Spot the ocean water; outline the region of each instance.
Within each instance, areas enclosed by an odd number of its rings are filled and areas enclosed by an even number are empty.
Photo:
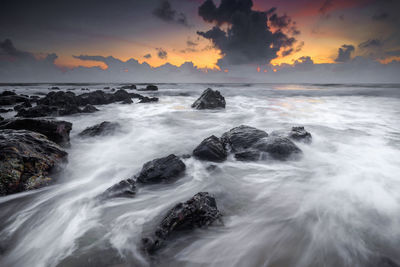
[[[18,267],[125,266],[206,266],[332,267],[345,266],[354,267],[397,266],[400,262],[400,110],[400,85],[359,84],[355,85],[328,84],[324,85],[302,84],[160,84],[158,92],[142,94],[160,97],[159,103],[122,105],[116,104],[97,106],[101,111],[91,114],[82,114],[58,118],[73,122],[68,163],[59,175],[56,184],[39,190],[12,195],[0,198],[0,266]],[[100,203],[95,200],[96,196],[112,185],[137,173],[145,162],[173,153],[177,155],[188,154],[204,139],[211,135],[221,136],[224,132],[243,123],[269,132],[302,125],[314,136],[312,144],[296,144],[304,151],[301,159],[294,161],[278,161],[240,162],[230,157],[213,171],[206,170],[210,163],[189,158],[184,160],[187,167],[185,176],[172,184],[154,185],[139,188],[136,197],[115,199]],[[148,257],[141,252],[141,237],[153,230],[168,209],[202,191],[210,192],[216,199],[218,207],[223,215],[223,223],[175,236],[155,255]],[[220,90],[227,102],[226,110],[194,110],[189,107],[206,87]],[[77,134],[87,127],[106,120],[119,122],[123,127],[115,135],[81,139]],[[0,88],[31,95],[44,95],[53,84],[10,85],[3,84]],[[118,84],[59,84],[62,90],[73,89],[76,94],[83,93],[81,86],[91,90],[119,86]],[[1,115],[8,118],[16,114],[11,112]]]

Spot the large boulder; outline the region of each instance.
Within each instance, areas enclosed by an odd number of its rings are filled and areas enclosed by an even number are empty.
[[[72,92],[67,92],[60,91],[56,92],[51,92],[47,94],[44,98],[40,99],[37,101],[38,105],[57,106],[55,107],[64,108],[69,108],[72,106],[76,106],[76,107],[80,105],[80,99]]]
[[[29,102],[29,98],[25,97],[26,96],[12,95],[7,94],[3,96],[0,96],[0,105],[13,105],[17,103],[28,102]]]
[[[158,87],[156,85],[150,84],[145,87],[147,88],[143,88],[137,90],[139,91],[157,91],[158,89]]]
[[[130,94],[127,91],[120,89],[116,91],[113,96],[114,96],[114,101],[118,101],[131,100]]]
[[[166,213],[166,215],[158,226],[153,234],[142,239],[144,250],[148,253],[153,253],[163,245],[166,239],[176,232],[185,231],[208,226],[221,217],[221,214],[217,207],[215,199],[206,192],[200,192],[184,203],[179,203]]]
[[[103,122],[87,128],[85,129],[80,133],[79,132],[79,136],[84,137],[91,137],[103,135],[112,135],[119,127],[120,129],[120,124],[116,122],[113,122],[105,121]]]
[[[50,140],[62,146],[68,146],[70,138],[69,135],[72,128],[72,123],[65,121],[48,120],[38,119],[33,119],[25,118],[23,119],[14,119],[6,120],[0,123],[0,129],[28,130],[42,134],[46,136]]]
[[[263,138],[268,137],[268,135],[265,131],[252,127],[244,125],[236,127],[227,132],[222,135],[221,139],[224,144],[229,146],[233,152],[239,152],[245,150],[249,148],[258,141]]]
[[[147,184],[172,181],[180,177],[184,174],[186,167],[183,161],[178,157],[173,154],[169,155],[170,156],[155,159],[144,164],[140,172],[135,176],[138,182]]]
[[[308,144],[312,142],[312,136],[309,132],[305,130],[304,126],[298,126],[296,127],[292,127],[290,131],[281,130],[279,131],[274,131],[270,134],[273,136],[277,136],[286,137],[291,139],[295,141],[307,143]]]
[[[227,159],[227,151],[224,144],[222,142],[219,138],[213,135],[204,140],[194,149],[193,154],[195,157],[201,160],[204,160],[216,162],[221,162]]]
[[[38,133],[24,130],[13,130],[7,129],[5,130],[0,130],[0,195],[5,195],[19,192],[38,188],[48,184],[53,180],[50,176],[54,170],[55,172],[59,164],[65,161],[67,154],[63,149],[43,135]]]
[[[260,139],[253,147],[259,151],[268,153],[272,158],[281,160],[285,160],[289,158],[297,155],[302,152],[289,138],[283,137],[271,136],[271,137]]]
[[[123,180],[116,184],[110,187],[102,193],[99,197],[101,200],[107,199],[121,197],[134,197],[136,193],[136,184],[134,180],[132,179],[125,179],[127,180]]]
[[[103,91],[99,90],[97,90],[92,92],[86,93],[79,95],[80,104],[83,105],[91,104],[92,105],[100,105],[109,104],[115,101],[114,100],[113,94],[108,94]]]
[[[55,116],[59,115],[58,111],[60,110],[58,108],[54,106],[42,105],[38,105],[31,108],[19,110],[16,116],[17,117],[33,118],[38,117]]]
[[[221,95],[219,91],[215,90],[215,91],[210,88],[207,88],[202,94],[192,105],[192,108],[199,109],[210,109],[225,108],[226,104],[224,97]]]

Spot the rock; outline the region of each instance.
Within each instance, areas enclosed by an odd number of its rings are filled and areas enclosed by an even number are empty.
[[[42,134],[24,130],[13,130],[8,129],[4,130],[0,130],[0,195],[5,195],[19,192],[38,188],[48,184],[53,180],[49,176],[51,172],[57,170],[59,164],[66,160],[67,153],[63,149],[53,142],[49,140]]]
[[[186,167],[184,163],[176,156],[174,154],[168,155],[170,156],[155,159],[144,164],[140,173],[135,176],[138,182],[148,184],[152,183],[167,182],[176,179],[180,177],[184,174]]]
[[[29,103],[31,102],[23,102],[22,104],[16,105],[13,109],[16,111],[18,111],[25,108],[29,108],[33,106]]]
[[[4,92],[0,93],[0,97],[7,96],[17,95],[16,94],[16,93],[11,91],[5,90],[7,91],[2,91]]]
[[[92,105],[88,104],[82,109],[82,113],[93,113],[95,112],[100,110],[98,109]]]
[[[254,148],[260,150],[259,151],[268,153],[273,158],[281,160],[285,160],[292,156],[294,156],[301,153],[302,152],[290,139],[285,137],[281,137],[271,136],[272,137],[265,138],[260,140],[253,146]]]
[[[120,87],[120,89],[125,89],[126,91],[126,89],[130,90],[137,89],[136,87],[137,86],[133,84],[131,85],[125,85]]]
[[[120,124],[116,122],[113,122],[105,121],[103,122],[87,128],[80,133],[79,132],[79,136],[84,137],[91,137],[103,135],[112,135],[119,127],[120,129]]]
[[[227,159],[227,152],[225,146],[219,138],[213,135],[204,140],[194,149],[193,154],[196,158],[203,160],[211,161],[216,162],[221,162]]]
[[[108,90],[111,88],[109,87],[105,87],[102,89]],[[123,89],[123,88],[122,87],[122,89]]]
[[[134,197],[136,193],[136,185],[135,181],[131,179],[126,179],[128,180],[123,180],[107,189],[107,190],[100,195],[100,199],[105,199],[121,197]]]
[[[17,117],[23,117],[30,118],[39,117],[54,116],[58,115],[58,108],[54,106],[42,105],[37,105],[37,106],[27,109],[23,109],[19,110],[16,116]]]
[[[4,119],[4,118],[0,116],[0,121],[3,121]]]
[[[152,235],[142,239],[143,245],[143,249],[148,253],[152,253],[159,249],[164,243],[166,239],[174,233],[181,231],[185,231],[208,226],[212,224],[216,220],[221,218],[221,214],[217,207],[215,199],[206,192],[200,192],[184,203],[180,203],[167,212],[166,216],[163,219]]]
[[[219,91],[215,90],[215,91],[210,88],[207,88],[202,94],[192,105],[191,107],[193,108],[200,109],[210,109],[225,108],[226,104],[224,97],[221,95]]]
[[[221,138],[222,142],[226,145],[229,145],[232,151],[237,152],[245,150],[249,148],[258,141],[263,138],[268,137],[268,134],[264,131],[260,130],[256,128],[244,125],[243,125],[233,128],[229,131],[223,134]]]
[[[291,127],[293,128],[289,131],[282,130],[278,131],[274,131],[270,134],[273,136],[275,136],[286,137],[292,139],[292,140],[301,142],[308,143],[308,144],[312,142],[312,137],[310,133],[306,131],[304,127],[303,126],[300,126],[296,127]]]
[[[23,96],[15,95],[7,95],[3,96],[0,96],[0,105],[13,105],[17,103],[25,102],[29,102],[29,99]]]
[[[54,90],[60,90],[60,88],[58,87],[52,87],[49,89]]]
[[[5,113],[10,112],[15,110],[12,109],[5,109],[1,108],[0,111],[0,113]]]
[[[68,146],[70,138],[69,135],[72,128],[72,123],[65,121],[48,120],[38,119],[10,119],[4,121],[0,123],[0,129],[28,130],[42,134],[46,136],[50,140],[62,146]]]
[[[143,96],[139,102],[137,103],[147,103],[154,102],[158,102],[159,99],[156,97],[149,97]]]
[[[114,102],[114,98],[112,94],[108,94],[100,90],[97,90],[92,92],[86,93],[79,95],[80,104],[83,105],[91,104],[92,105],[100,105],[109,104],[113,102]]]
[[[124,90],[122,89],[120,89],[116,91],[113,96],[114,97],[114,101],[113,102],[128,100],[131,100],[130,94]]]
[[[134,98],[141,99],[145,97],[141,95],[136,93],[129,93],[129,96],[132,98]]]
[[[133,103],[132,99],[128,98],[130,99],[126,99],[121,102],[121,104],[132,104]]]
[[[69,108],[72,106],[78,107],[80,104],[80,99],[72,92],[66,92],[60,91],[58,92],[52,92],[48,93],[45,97],[40,99],[37,101],[38,105],[57,106],[55,107],[64,108]]]
[[[156,85],[150,84],[145,87],[147,88],[143,88],[137,90],[139,91],[157,91],[158,89],[158,87]]]
[[[257,161],[262,159],[262,152],[254,150],[250,150],[248,151],[244,151],[237,153],[235,153],[234,157],[239,161]]]

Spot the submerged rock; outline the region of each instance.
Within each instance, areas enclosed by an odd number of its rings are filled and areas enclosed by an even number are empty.
[[[0,130],[0,195],[5,195],[19,192],[38,188],[49,184],[53,180],[49,176],[51,172],[56,170],[58,165],[66,159],[67,154],[63,149],[53,142],[49,140],[42,134],[24,130],[13,130],[8,129],[4,130]]]
[[[173,154],[169,155],[170,156],[155,159],[144,164],[140,173],[136,175],[137,182],[144,183],[155,183],[171,181],[180,177],[184,174],[186,167],[182,160],[178,157]]]
[[[217,137],[213,135],[204,140],[194,149],[193,154],[196,158],[203,160],[218,162],[221,162],[227,159],[227,152],[225,147],[221,140]]]
[[[25,108],[29,108],[33,106],[31,104],[30,102],[22,102],[24,103],[14,106],[13,110],[16,111],[18,111]]]
[[[6,120],[0,123],[0,129],[28,130],[42,134],[46,136],[50,140],[62,146],[68,146],[70,138],[69,135],[72,128],[72,123],[65,121],[48,120],[38,119],[31,119],[25,118],[23,119],[14,119]]]
[[[147,103],[154,102],[158,102],[159,99],[156,97],[149,97],[143,96],[138,103]]]
[[[82,109],[82,113],[93,113],[99,111],[99,109],[98,109],[92,105],[88,104]]]
[[[139,91],[157,91],[158,89],[158,87],[156,85],[150,84],[145,87],[147,88],[143,88],[137,90]]]
[[[283,160],[285,160],[292,156],[295,156],[296,154],[300,154],[302,151],[298,148],[296,144],[293,143],[290,139],[285,137],[280,137],[273,136],[266,138],[262,139],[256,143],[253,147],[262,152],[266,152],[267,153],[272,157],[276,159]]]
[[[79,132],[79,136],[84,137],[92,137],[102,135],[110,135],[114,133],[119,127],[120,129],[120,124],[115,122],[104,121],[104,122],[95,125],[87,128],[85,129],[80,133]]]
[[[153,253],[162,246],[167,238],[176,232],[209,226],[216,220],[220,218],[221,214],[217,207],[215,199],[206,192],[200,192],[184,203],[180,203],[167,212],[166,216],[163,219],[152,235],[142,239],[144,250],[149,253]]]
[[[132,84],[133,85],[124,85],[119,88],[123,89],[129,89],[130,90],[137,89],[136,85]],[[109,90],[109,87],[108,88]]]
[[[286,137],[296,141],[307,143],[311,143],[312,141],[312,135],[308,132],[307,132],[303,126],[299,126],[297,127],[291,127],[293,128],[289,131],[282,130],[278,131],[274,131],[270,134],[273,136],[277,136]]]
[[[221,139],[225,145],[229,145],[233,152],[237,152],[245,150],[249,148],[258,141],[263,138],[268,137],[268,134],[264,131],[260,130],[256,128],[244,125],[236,127],[227,132],[222,135]]]
[[[109,188],[100,195],[100,199],[105,199],[121,197],[134,197],[136,193],[136,184],[134,180],[132,179],[125,179],[127,180],[123,180]]]
[[[202,94],[192,105],[192,108],[201,109],[210,109],[225,108],[226,104],[224,97],[221,95],[219,91],[215,90],[215,91],[210,88],[207,88]]]

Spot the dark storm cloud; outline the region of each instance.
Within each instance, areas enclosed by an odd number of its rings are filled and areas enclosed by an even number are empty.
[[[331,0],[325,0],[320,8],[319,7],[319,12],[322,14],[326,14],[333,5],[333,1]]]
[[[6,39],[2,42],[0,42],[0,54],[1,56],[20,57],[32,57],[33,55],[27,52],[19,51],[21,50],[16,49],[14,45],[10,39]]]
[[[381,21],[386,20],[389,16],[390,15],[386,12],[378,12],[380,13],[375,13],[372,17],[373,20]]]
[[[351,53],[355,51],[355,47],[353,45],[349,45],[343,44],[341,48],[338,49],[338,55],[336,59],[335,58],[335,62],[340,62],[340,63],[349,61],[351,58]]]
[[[165,50],[161,48],[157,48],[157,56],[161,59],[167,59],[168,54]]]
[[[151,54],[147,54],[143,56],[143,57],[148,59],[152,57]]]
[[[157,8],[154,9],[153,14],[157,17],[166,22],[180,24],[185,26],[189,26],[186,15],[173,9],[169,1],[167,0],[162,0]]]
[[[370,39],[368,40],[363,42],[358,45],[359,48],[373,48],[382,46],[382,42],[378,39]]]
[[[198,14],[202,17],[204,21],[216,24],[213,28],[205,32],[199,31],[198,34],[203,37],[212,41],[213,45],[221,51],[223,58],[217,64],[229,64],[268,63],[273,59],[277,57],[277,52],[282,48],[289,51],[296,41],[295,38],[289,36],[283,31],[289,31],[292,24],[291,19],[287,16],[277,16],[275,7],[265,12],[252,10],[253,4],[252,0],[221,0],[220,5],[217,7],[212,0],[207,0],[198,8]],[[221,28],[222,25],[228,25],[228,29]],[[274,27],[275,31],[271,30],[270,26]]]

